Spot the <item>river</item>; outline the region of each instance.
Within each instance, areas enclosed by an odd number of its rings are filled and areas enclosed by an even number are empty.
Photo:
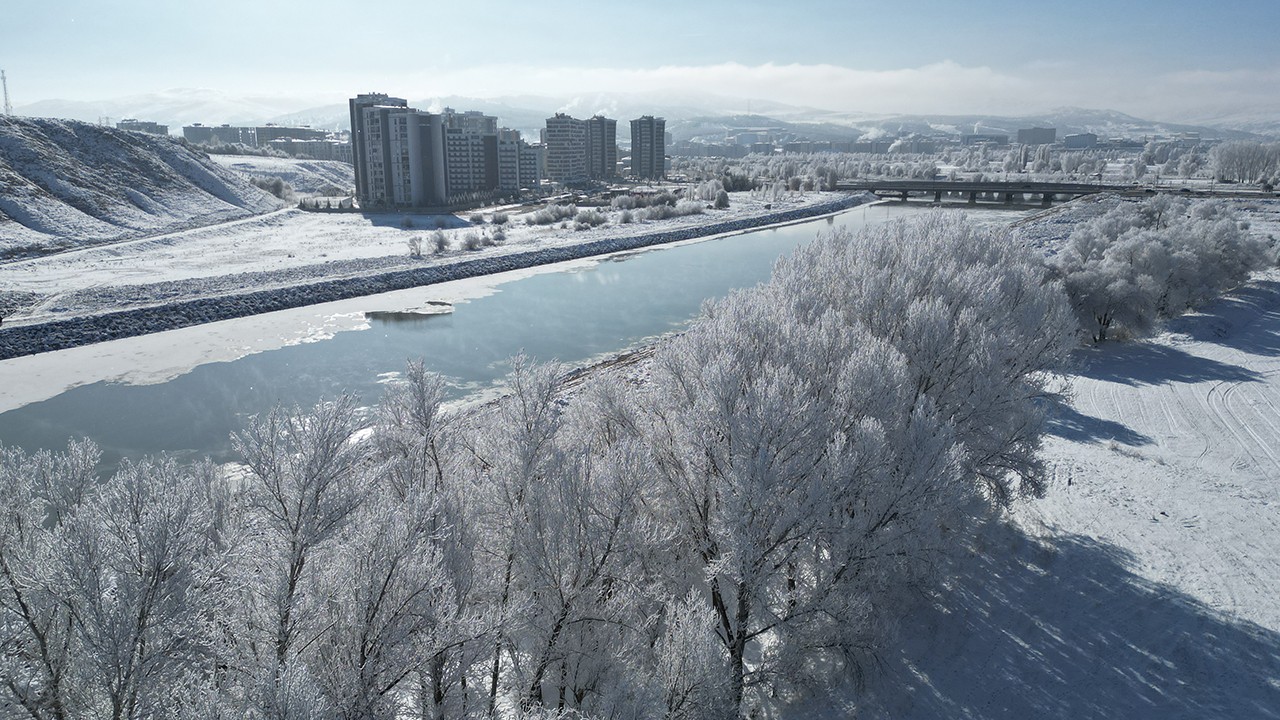
[[[383,383],[396,376],[410,359],[421,358],[429,369],[446,377],[452,399],[476,398],[499,391],[514,354],[579,366],[647,344],[688,324],[705,301],[766,280],[775,260],[824,231],[839,227],[855,230],[919,210],[895,204],[881,204],[799,224],[484,278],[425,287],[189,328],[0,363],[0,377],[11,395],[0,418],[0,441],[28,449],[64,447],[72,437],[91,437],[103,450],[107,467],[122,458],[161,453],[190,458],[207,455],[220,462],[230,458],[230,433],[244,425],[247,418],[279,404],[307,407],[345,392],[356,395],[365,405],[376,403]],[[1008,211],[987,210],[991,217],[1014,218]]]

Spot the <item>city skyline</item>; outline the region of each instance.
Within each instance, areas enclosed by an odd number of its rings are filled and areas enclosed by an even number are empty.
[[[17,108],[43,100],[97,100],[183,88],[208,88],[231,94],[264,94],[323,103],[345,99],[353,89],[394,88],[410,96],[461,95],[480,98],[525,95],[572,97],[610,90],[683,96],[699,93],[762,99],[837,112],[1026,114],[1066,105],[1115,110],[1154,119],[1185,121],[1280,110],[1280,49],[1271,37],[1280,22],[1280,5],[1260,0],[1207,4],[1179,0],[1117,4],[1088,0],[1050,11],[1026,3],[994,2],[975,4],[921,0],[890,12],[876,3],[809,0],[780,8],[760,1],[687,5],[655,0],[642,15],[623,8],[592,8],[589,23],[564,21],[582,13],[580,7],[560,0],[537,4],[492,3],[482,8],[441,5],[428,8],[394,0],[358,12],[331,0],[263,5],[234,0],[201,10],[123,0],[108,7],[82,0],[53,4],[25,4],[8,10],[0,34],[0,57]]]

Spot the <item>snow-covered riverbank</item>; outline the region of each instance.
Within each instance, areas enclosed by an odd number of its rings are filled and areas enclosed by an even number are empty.
[[[8,358],[185,326],[629,250],[793,222],[844,210],[867,201],[868,196],[812,193],[769,204],[738,197],[735,209],[649,223],[615,224],[580,232],[528,226],[513,228],[505,243],[476,251],[414,257],[405,252],[406,228],[380,226],[378,217],[295,213],[304,227],[320,222],[360,222],[369,236],[393,235],[394,243],[357,236],[345,247],[341,237],[323,233],[312,237],[296,227],[291,231],[293,254],[325,257],[332,248],[342,259],[320,264],[285,263],[277,269],[234,272],[230,270],[270,266],[274,251],[241,247],[256,238],[254,224],[240,224],[230,231],[205,230],[131,244],[0,266],[0,277],[10,291],[37,294],[43,301],[8,321],[0,333],[0,358]],[[116,269],[120,253],[129,253],[130,269],[159,279],[145,284],[127,283],[131,276]],[[291,221],[279,214],[261,220],[266,223]],[[176,256],[163,251],[165,241],[176,247]]]

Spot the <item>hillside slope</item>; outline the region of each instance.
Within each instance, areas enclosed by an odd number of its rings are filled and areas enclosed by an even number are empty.
[[[353,192],[355,183],[353,166],[344,162],[332,161],[235,155],[211,155],[210,160],[254,179],[269,179],[277,177],[288,183],[298,196],[335,195]]]
[[[61,251],[241,218],[277,209],[281,202],[253,185],[242,175],[227,169],[172,139],[79,122],[34,118],[0,117],[0,260]]]

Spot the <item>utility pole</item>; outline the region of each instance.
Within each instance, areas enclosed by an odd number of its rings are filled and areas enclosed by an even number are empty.
[[[7,78],[4,70],[0,69],[0,82],[3,86],[3,109],[6,116],[12,115],[12,109],[9,96],[7,84]]]

